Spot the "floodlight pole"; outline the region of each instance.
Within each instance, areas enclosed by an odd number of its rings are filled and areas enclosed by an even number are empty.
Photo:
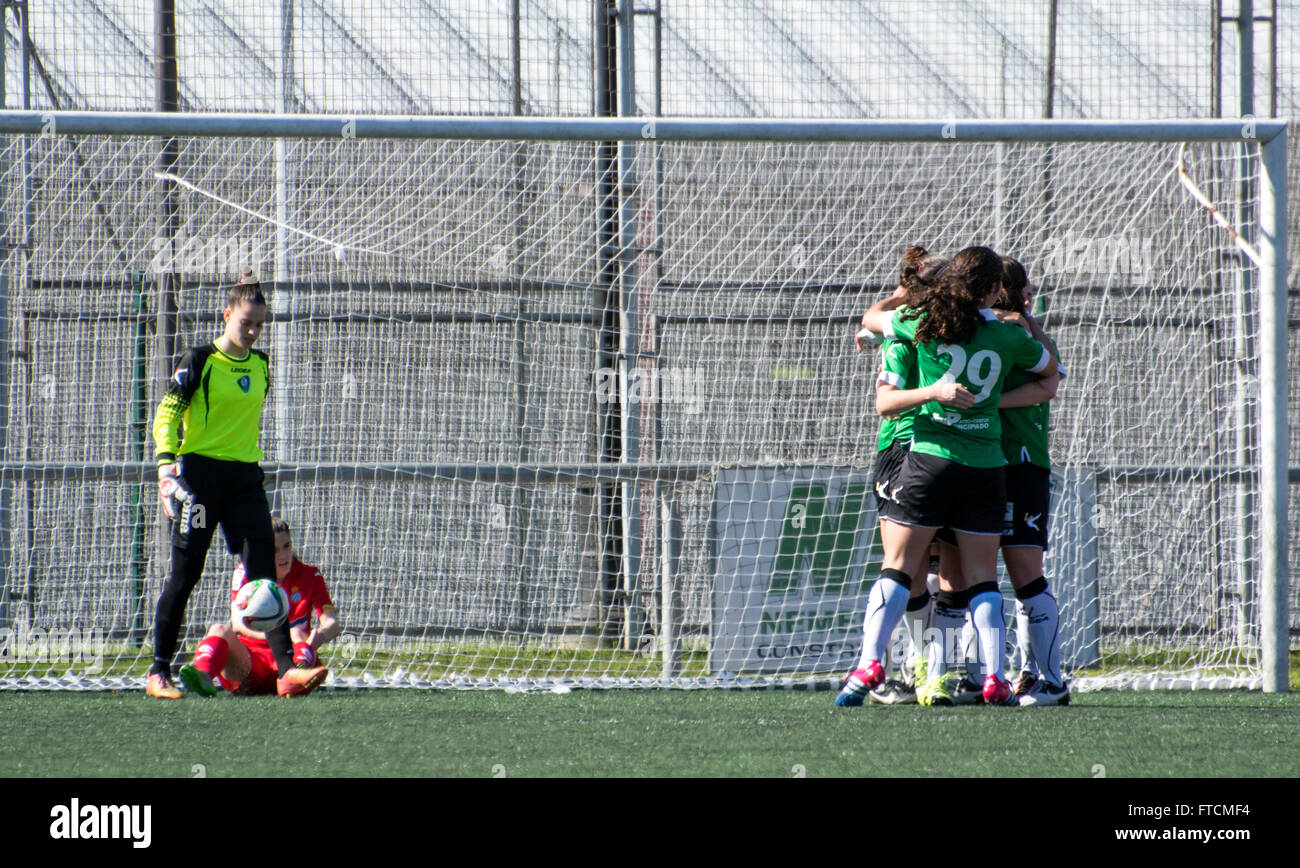
[[[0,235],[0,458],[8,460],[10,374],[14,357],[11,347],[8,304],[9,288],[9,268],[8,231]],[[12,557],[11,509],[10,486],[0,481],[0,629],[9,628],[9,609],[10,593],[9,580]],[[5,74],[8,25],[4,15],[4,9],[0,6],[0,111],[6,108],[6,79]],[[9,226],[5,209],[6,191],[3,179],[0,179],[0,226]]]
[[[595,453],[599,462],[617,463],[621,452],[621,397],[619,389],[613,389],[614,395],[602,395],[594,380],[617,368],[620,348],[616,277],[618,233],[616,143],[611,136],[596,139],[597,276],[592,300],[594,311],[599,318],[596,341],[592,401],[595,412]],[[600,632],[602,640],[614,638],[613,617],[622,567],[622,486],[605,482],[598,487],[599,567],[599,602]],[[612,120],[616,106],[617,68],[615,10],[614,0],[593,0],[594,30],[594,83],[596,120]]]
[[[635,166],[637,147],[633,140],[623,139],[619,145],[618,169],[619,237],[618,251],[620,346],[620,383],[627,387],[622,403],[622,463],[636,463],[641,460],[642,412],[650,402],[652,383],[642,383],[642,348],[640,340],[642,308],[637,276],[638,264],[637,236],[638,186]],[[644,631],[644,611],[640,578],[642,557],[641,483],[623,482],[623,514],[622,586],[624,595],[623,644],[627,650],[637,650]],[[618,12],[619,54],[618,58],[619,116],[624,119],[636,117],[636,107],[633,0],[620,0]]]
[[[294,183],[290,176],[289,143],[284,137],[279,137],[274,140],[275,198],[276,217],[273,282],[275,295],[269,299],[271,311],[282,315],[292,312],[294,301],[292,294],[292,271],[290,267],[288,226],[291,218]],[[273,453],[277,461],[282,462],[292,459],[289,447],[291,421],[289,393],[293,379],[290,367],[292,363],[291,340],[288,331],[293,327],[288,320],[274,323],[271,332],[271,361],[274,366],[277,384],[274,410],[275,434]],[[278,72],[278,96],[279,110],[286,115],[293,112],[293,35],[294,31],[293,0],[280,0],[280,60]],[[269,486],[273,509],[278,511],[283,509],[277,485]],[[258,272],[257,277],[263,281],[266,276]]]
[[[525,319],[527,308],[523,229],[526,209],[525,198],[528,194],[526,144],[516,140],[513,149],[510,187],[511,217],[511,237],[505,279],[517,283],[516,298],[517,320],[514,325],[511,354],[514,383],[513,425],[517,439],[517,461],[523,465],[532,460],[528,424],[528,366],[525,358],[526,336]],[[533,495],[525,489],[516,489],[511,496],[508,534],[511,541],[511,563],[515,573],[517,592],[511,618],[519,632],[527,632],[532,621],[531,594],[532,582],[536,580],[535,559],[528,545],[528,525]],[[525,113],[522,88],[522,28],[520,0],[511,0],[509,38],[510,45],[511,117],[522,117]],[[495,518],[497,507],[494,490],[493,503],[489,505]]]
[[[1242,647],[1250,647],[1256,622],[1256,585],[1254,577],[1254,553],[1252,549],[1256,491],[1248,483],[1237,486],[1236,509],[1237,522],[1234,559],[1238,569],[1237,592],[1238,605],[1237,640]],[[1236,269],[1238,291],[1233,294],[1234,318],[1234,340],[1233,357],[1240,382],[1250,383],[1257,372],[1252,370],[1254,356],[1246,313],[1254,290],[1254,265],[1238,252]],[[1239,14],[1236,20],[1238,35],[1239,117],[1254,117],[1253,0],[1240,0]],[[1255,218],[1251,208],[1252,196],[1253,140],[1245,138],[1238,145],[1236,207],[1236,228],[1246,240],[1253,241]],[[1245,390],[1238,390],[1235,402],[1234,423],[1236,464],[1248,467],[1253,461],[1251,435],[1251,395]]]
[[[157,312],[158,368],[159,381],[164,382],[170,377],[177,353],[178,276],[174,270],[177,259],[176,241],[179,230],[179,200],[176,185],[169,183],[163,186],[160,207],[160,226],[163,248],[169,252],[169,267],[159,274],[159,300]],[[179,111],[179,94],[176,40],[175,0],[155,0],[155,63],[156,107],[157,113],[174,113]],[[179,162],[179,148],[175,135],[168,135],[160,144],[157,167],[160,172],[174,173]]]

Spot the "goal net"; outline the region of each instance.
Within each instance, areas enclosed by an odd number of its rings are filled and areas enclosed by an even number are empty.
[[[163,349],[208,342],[218,334],[226,287],[248,266],[270,287],[270,319],[259,346],[271,353],[273,385],[261,437],[272,509],[290,523],[299,557],[322,568],[345,632],[322,652],[334,685],[496,686],[535,690],[631,685],[834,685],[858,655],[865,598],[882,556],[870,484],[878,423],[873,400],[878,353],[854,355],[852,337],[863,309],[894,286],[901,251],[913,243],[946,253],[980,243],[1023,261],[1068,374],[1051,409],[1055,500],[1046,572],[1061,603],[1065,665],[1076,686],[1260,684],[1260,269],[1178,179],[1178,164],[1250,245],[1258,243],[1260,164],[1254,142],[1169,142],[838,142],[374,139],[336,138],[178,138],[176,160],[160,164],[158,138],[53,133],[4,137],[1,410],[6,415],[0,488],[0,684],[9,687],[137,685],[152,651],[153,610],[168,567],[167,531],[157,503],[150,424],[172,362]],[[187,613],[181,655],[189,653],[210,622],[227,620],[227,578],[235,563],[219,533]],[[174,336],[165,311],[169,292],[177,305]]]

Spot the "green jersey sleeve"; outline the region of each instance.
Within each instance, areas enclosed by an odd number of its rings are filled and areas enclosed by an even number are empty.
[[[1051,352],[1035,339],[1027,334],[1023,329],[1018,329],[1024,336],[1024,341],[1015,358],[1016,366],[1027,370],[1033,373],[1039,373],[1045,370],[1051,362],[1052,356]]]
[[[882,367],[878,377],[879,381],[901,389],[913,388],[916,380],[916,367],[917,355],[915,345],[908,341],[892,341],[887,343],[882,359]]]
[[[884,338],[901,341],[915,342],[916,330],[921,318],[915,311],[905,307],[895,310]]]
[[[899,389],[913,389],[918,387],[917,353],[915,345],[907,341],[886,340],[883,346],[882,366],[877,378],[879,383],[887,384]],[[896,441],[911,441],[913,434],[913,423],[916,413],[915,408],[896,417],[882,419],[878,440],[878,450],[885,450]]]
[[[999,410],[1002,424],[1002,444],[1004,456],[1009,464],[1028,463],[1050,469],[1049,442],[1049,401],[1033,406]],[[1015,369],[1008,376],[1003,390],[1010,391],[1036,378],[1025,369]],[[1050,349],[1056,350],[1055,343]],[[1059,359],[1059,350],[1055,353]]]

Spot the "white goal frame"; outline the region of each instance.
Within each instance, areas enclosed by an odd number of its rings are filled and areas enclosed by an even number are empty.
[[[1259,258],[1260,442],[1258,467],[1242,468],[1243,475],[1256,480],[1260,507],[1258,599],[1261,630],[1262,686],[1265,693],[1288,690],[1288,552],[1287,283],[1287,128],[1283,120],[1056,121],[930,120],[897,121],[709,120],[655,117],[589,119],[198,114],[0,111],[0,132],[9,135],[308,138],[596,141],[600,142],[673,141],[990,143],[1213,142],[1258,144],[1259,161]],[[397,473],[459,479],[525,477],[535,480],[563,478],[617,479],[628,486],[624,522],[636,521],[640,510],[631,502],[631,480],[652,480],[692,472],[689,468],[640,463],[634,446],[624,452],[625,464],[510,467],[472,465],[350,468],[338,471],[361,477]],[[12,464],[4,468],[10,479],[60,476],[59,467]],[[120,465],[104,469],[105,475],[132,481],[152,478],[151,465]],[[624,266],[628,266],[632,240],[620,241]],[[632,171],[628,161],[619,160],[620,173]],[[293,465],[280,465],[280,473],[295,473]],[[624,558],[639,558],[640,552],[627,551]],[[623,567],[634,575],[637,565],[628,563]],[[312,473],[330,472],[313,464]]]

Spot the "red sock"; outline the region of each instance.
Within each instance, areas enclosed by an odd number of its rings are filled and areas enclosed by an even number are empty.
[[[208,636],[199,645],[195,652],[194,661],[195,668],[214,678],[223,670],[227,660],[228,652],[228,644],[226,640],[218,636]]]

